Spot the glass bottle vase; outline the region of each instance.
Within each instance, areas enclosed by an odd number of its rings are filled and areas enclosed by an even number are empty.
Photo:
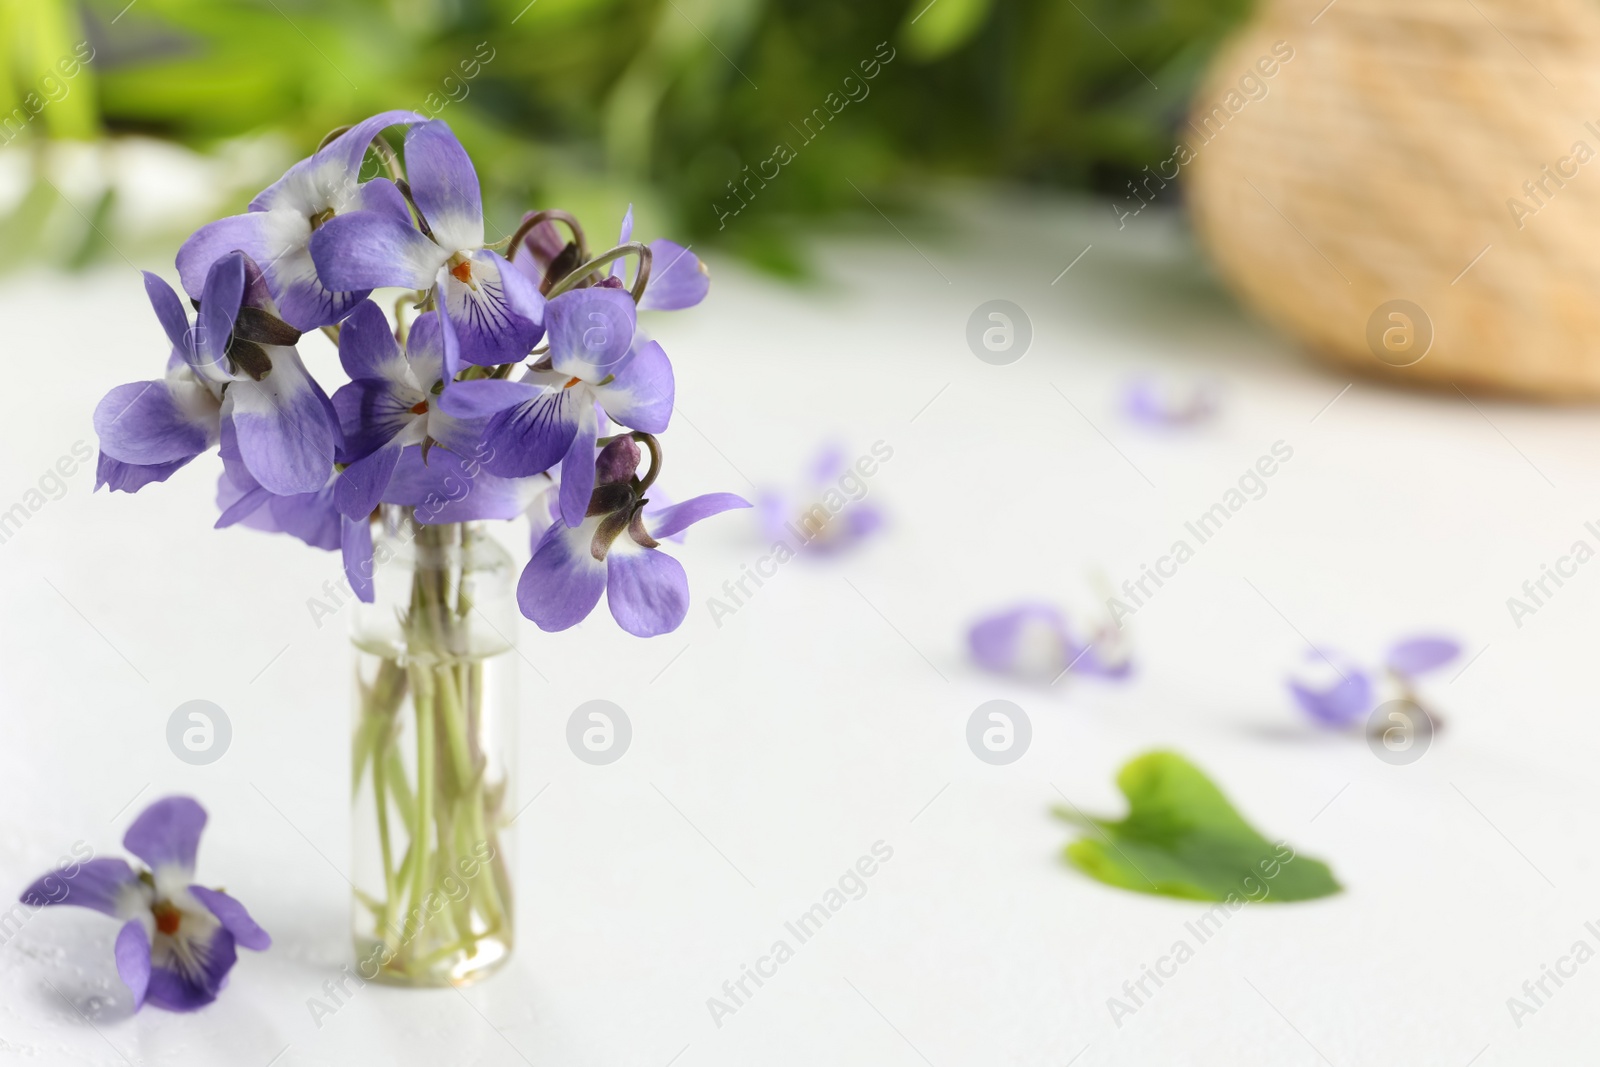
[[[508,959],[513,943],[512,861],[509,820],[514,817],[512,772],[515,747],[515,573],[510,556],[475,523],[420,525],[409,508],[385,507],[374,547],[374,604],[359,604],[353,637],[357,672],[352,754],[354,926],[358,974],[365,980],[412,986],[462,985],[484,976]]]

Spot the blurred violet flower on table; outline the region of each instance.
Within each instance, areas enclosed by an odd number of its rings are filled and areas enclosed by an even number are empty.
[[[764,491],[758,502],[758,515],[765,535],[774,542],[786,544],[796,552],[805,551],[821,554],[833,554],[851,550],[874,535],[884,527],[886,519],[881,509],[865,500],[868,491],[866,479],[849,464],[841,447],[830,445],[823,449],[807,471],[805,484],[797,498],[774,490]]]
[[[1064,612],[1051,604],[1027,602],[981,619],[970,628],[967,641],[974,661],[987,671],[1052,682],[1069,671],[1120,681],[1132,673],[1131,659],[1116,627],[1108,623],[1083,642],[1075,637]]]
[[[1286,682],[1297,704],[1317,725],[1331,729],[1343,729],[1358,725],[1380,704],[1389,699],[1405,699],[1422,706],[1416,695],[1417,679],[1457,659],[1462,648],[1451,639],[1434,636],[1420,636],[1399,641],[1390,648],[1380,671],[1369,671],[1351,659],[1331,650],[1308,650],[1301,670]]]
[[[1213,419],[1220,408],[1221,388],[1215,380],[1203,379],[1182,385],[1173,384],[1142,376],[1127,383],[1123,391],[1123,410],[1132,421],[1156,428],[1179,428],[1200,425]]]
[[[135,1011],[147,1002],[172,1011],[193,1011],[215,1000],[236,960],[236,946],[260,951],[270,947],[271,939],[238,901],[223,892],[193,883],[198,842],[208,816],[192,797],[174,796],[154,802],[137,817],[124,836],[124,847],[149,866],[136,871],[121,858],[94,858],[58,869],[39,878],[20,895],[28,906],[75,905],[99,911],[123,922],[113,950],[119,976],[133,993]]]

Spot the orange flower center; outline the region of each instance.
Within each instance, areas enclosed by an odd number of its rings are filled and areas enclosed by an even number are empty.
[[[421,415],[428,413],[428,401],[424,400],[414,405],[409,409],[412,414]]]
[[[161,933],[171,936],[178,931],[182,917],[180,910],[167,901],[159,901],[153,906],[152,911],[154,915],[157,929]]]
[[[582,380],[578,377],[574,376],[562,387],[565,389],[570,388],[577,384]]]
[[[450,274],[459,281],[465,284],[470,284],[472,280],[472,266],[470,260],[463,260],[450,268]]]

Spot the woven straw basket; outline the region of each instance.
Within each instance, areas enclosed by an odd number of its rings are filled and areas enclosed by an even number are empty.
[[[1261,314],[1320,354],[1356,368],[1415,382],[1483,388],[1553,399],[1600,399],[1600,4],[1590,0],[1333,0],[1266,0],[1252,24],[1222,50],[1198,93],[1177,162],[1185,174],[1197,229],[1228,282]]]

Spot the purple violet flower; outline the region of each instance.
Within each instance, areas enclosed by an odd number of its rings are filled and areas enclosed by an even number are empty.
[[[1052,682],[1068,671],[1116,680],[1128,678],[1133,668],[1114,626],[1104,626],[1085,643],[1074,638],[1064,613],[1052,604],[1029,602],[983,618],[973,625],[968,633],[969,650],[978,666],[993,672]]]
[[[190,797],[174,796],[155,801],[136,818],[124,837],[124,847],[149,866],[136,872],[120,858],[94,858],[43,875],[21,894],[22,903],[35,907],[66,904],[91,908],[124,922],[113,949],[119,976],[133,993],[135,1011],[147,1001],[170,1011],[192,1011],[214,1001],[236,960],[236,945],[261,952],[270,946],[272,940],[237,900],[220,891],[193,884],[197,846],[207,817],[203,808]]]
[[[386,177],[359,182],[362,163],[375,137],[388,127],[424,122],[422,115],[407,111],[386,111],[355,125],[300,162],[251,201],[248,212],[204,225],[184,243],[177,256],[177,267],[188,295],[199,297],[211,266],[230,251],[242,251],[263,266],[266,285],[282,309],[282,318],[302,332],[338,322],[368,294],[369,285],[342,292],[329,289],[318,275],[309,247],[314,232],[333,218],[356,211],[370,212],[409,227],[410,211],[398,187]]]
[[[1124,391],[1123,404],[1126,414],[1133,420],[1153,427],[1170,428],[1194,426],[1208,421],[1215,416],[1220,406],[1221,390],[1215,381],[1201,380],[1181,387],[1161,383],[1149,378],[1139,378],[1130,382]]]
[[[523,613],[545,631],[566,630],[589,616],[605,591],[611,613],[623,631],[647,638],[675,630],[685,618],[689,604],[688,579],[680,563],[660,550],[658,541],[719,512],[751,506],[733,493],[701,495],[660,510],[650,521],[648,530],[642,513],[647,492],[660,466],[660,453],[653,437],[646,433],[618,437],[604,447],[595,462],[594,487],[586,514],[575,528],[558,522],[546,529],[519,581],[517,596]],[[636,474],[641,457],[637,441],[647,443],[652,453],[650,473],[642,481]]]
[[[594,485],[594,452],[599,430],[596,408],[624,427],[650,434],[666,431],[676,394],[671,364],[660,345],[652,341],[637,346],[635,306],[627,291],[602,285],[566,292],[550,300],[545,311],[550,347],[549,366],[530,369],[519,382],[486,378],[448,384],[441,401],[445,411],[463,418],[488,418],[484,441],[492,454],[484,463],[490,472],[507,477],[532,476],[560,464],[560,511],[568,527],[582,524]]]
[[[797,552],[802,550],[826,554],[850,550],[877,533],[886,523],[881,509],[865,500],[866,482],[849,465],[842,449],[831,445],[820,451],[807,474],[803,503],[796,503],[793,498],[775,490],[764,491],[759,498],[758,515],[767,538],[790,545]]]
[[[411,326],[403,353],[382,311],[369,300],[357,307],[340,328],[339,357],[352,381],[335,392],[332,402],[339,416],[344,442],[337,459],[346,466],[335,487],[335,500],[341,512],[351,518],[364,518],[378,505],[406,446],[438,444],[462,456],[472,456],[482,440],[486,419],[459,419],[439,409],[447,344],[438,312],[423,313]]]
[[[509,241],[523,256],[515,266],[485,246],[481,194],[473,164],[447,125],[408,111],[387,111],[333,136],[252,201],[248,212],[201,227],[178,253],[179,274],[199,312],[193,323],[173,288],[147,273],[146,291],[172,346],[165,378],[119,386],[103,398],[94,415],[101,442],[97,486],[130,493],[162,481],[210,448],[221,445],[217,524],[286,533],[318,548],[340,548],[351,586],[363,601],[373,599],[373,515],[383,503],[408,509],[422,525],[530,516],[537,541],[520,599],[525,613],[547,629],[565,629],[589,613],[607,587],[613,613],[628,632],[646,636],[673,629],[683,620],[688,594],[683,570],[656,546],[701,518],[748,503],[729,493],[674,504],[643,496],[660,471],[656,433],[666,430],[675,400],[673,368],[662,348],[637,331],[637,309],[672,310],[697,305],[708,292],[709,274],[697,256],[673,241],[634,242],[632,207],[623,218],[619,245],[590,259],[578,220],[556,209],[530,214]],[[334,327],[341,363],[351,380],[330,399],[306,371],[295,347],[305,329]],[[416,290],[416,321],[392,329],[369,291],[391,285]],[[837,528],[861,537],[878,521],[866,508]],[[631,431],[627,442],[595,455],[612,421]],[[403,165],[380,135],[391,126],[406,127]],[[396,177],[361,180],[371,151]],[[640,480],[636,440],[649,443],[653,468]],[[560,578],[547,588],[529,588],[530,576],[547,571]],[[509,380],[513,363],[536,358],[518,381]],[[622,258],[640,260],[631,288]],[[561,241],[554,220],[570,228],[574,241]]]
[[[160,277],[145,273],[146,292],[173,348],[166,379],[121,385],[107,393],[93,416],[103,454],[122,466],[101,468],[100,482],[129,492],[165,477],[220,441],[222,421],[230,421],[237,436],[241,457],[255,479],[272,493],[291,494],[317,491],[325,484],[339,434],[331,402],[306,370],[294,345],[301,334],[280,319],[258,267],[240,252],[220,258],[208,272],[196,321],[192,326],[176,293]]]
[[[310,250],[320,279],[337,290],[368,290],[389,285],[431,291],[460,345],[446,360],[446,370],[453,375],[462,363],[489,366],[517,362],[527,355],[543,334],[544,301],[535,284],[502,257],[484,247],[484,222],[479,182],[470,159],[447,125],[435,119],[411,127],[406,135],[405,156],[411,198],[421,219],[420,230],[404,219],[383,211],[359,210],[331,218],[311,235]]]
[[[1333,650],[1315,649],[1308,651],[1301,669],[1286,682],[1298,705],[1320,726],[1332,729],[1344,729],[1362,722],[1385,697],[1380,694],[1380,687],[1392,691],[1395,696],[1416,701],[1415,686],[1419,677],[1447,664],[1460,655],[1460,645],[1447,638],[1424,636],[1398,641],[1388,650],[1384,665],[1388,686],[1382,686],[1385,678],[1363,668],[1355,661]]]

